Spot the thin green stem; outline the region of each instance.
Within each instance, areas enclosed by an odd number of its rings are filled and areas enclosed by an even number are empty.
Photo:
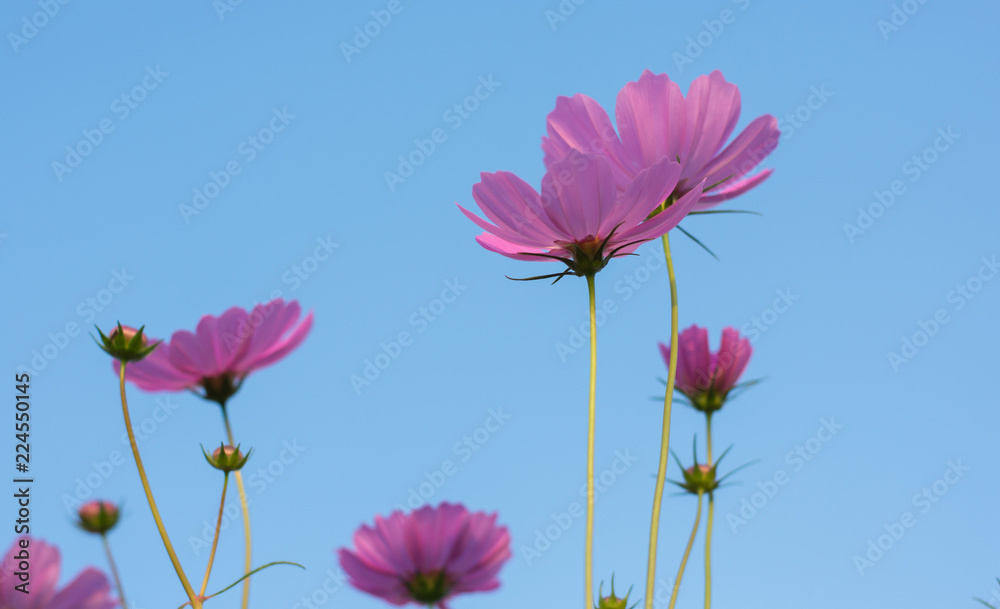
[[[244,573],[249,575],[252,565],[252,543],[249,510],[243,481],[241,471],[235,471],[235,477],[239,494],[244,526],[245,548]],[[224,421],[229,444],[235,446],[234,437],[225,404],[221,404]],[[243,582],[243,593],[241,605],[241,609],[247,609],[249,596],[250,580],[248,576]]]
[[[645,609],[653,609],[655,589],[656,561],[659,525],[662,500],[668,463],[672,402],[676,377],[678,350],[678,314],[676,281],[669,244],[668,235],[664,234],[662,238],[670,288],[671,314],[671,346],[668,367],[668,375],[664,401],[664,408],[661,438],[661,447],[652,513],[645,600]]]
[[[711,604],[711,547],[713,526],[714,514],[714,493],[710,492],[709,495],[707,524],[705,554],[705,609],[709,609]]]
[[[109,565],[115,582],[119,597],[119,601],[121,605],[121,609],[128,609],[123,588],[118,570],[117,569],[106,534],[101,532],[101,536],[106,553]]]
[[[698,530],[702,509],[702,503],[703,493],[699,492],[698,495],[697,514],[679,569],[674,585],[668,609],[673,609],[675,605],[684,571]]]
[[[592,592],[593,568],[593,552],[594,504],[595,497],[594,486],[595,421],[596,409],[596,365],[597,361],[596,352],[596,299],[594,275],[587,275],[589,299],[590,321],[590,370],[589,393],[588,436],[587,465],[587,508],[585,554],[585,609],[593,609],[594,605]]]
[[[705,546],[705,608],[709,609],[711,596],[711,551],[712,533],[714,518],[714,493],[709,492],[707,527]],[[707,463],[708,467],[712,467],[712,412],[706,412],[707,459]]]
[[[199,594],[200,597],[204,597],[206,592],[218,544],[222,521],[228,484],[228,480],[229,472],[224,472],[224,483],[220,503],[220,507],[216,526],[207,566],[202,585]]]
[[[706,424],[707,446],[707,464],[710,468],[713,464],[712,455],[712,429],[711,425],[712,421],[712,412],[706,412]]]
[[[179,579],[194,609],[201,609],[202,604],[196,595],[184,572],[179,560],[169,538],[153,496],[152,492],[139,452],[132,425],[128,408],[125,389],[125,371],[126,363],[122,361],[120,369],[120,392],[124,419],[130,444],[147,500],[162,540],[168,554]]]

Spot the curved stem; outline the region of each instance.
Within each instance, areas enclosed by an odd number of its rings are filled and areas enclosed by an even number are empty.
[[[171,543],[155,502],[139,452],[131,421],[126,398],[125,385],[125,369],[126,363],[122,361],[120,369],[120,389],[123,414],[130,444],[145,494],[157,527],[164,545],[179,579],[194,609],[201,609],[202,603],[196,596],[192,587],[187,578]]]
[[[240,501],[244,526],[245,547],[244,574],[250,573],[252,565],[252,545],[250,519],[244,483],[243,482],[241,471],[236,471],[235,475]],[[223,403],[221,406],[229,444],[236,447],[225,403]],[[248,576],[243,582],[243,593],[241,605],[241,609],[246,609],[248,604],[250,581]]]
[[[698,496],[697,514],[678,572],[669,604],[667,609],[673,609],[678,595],[681,582],[685,569],[696,535],[699,526],[702,509],[702,502],[703,494],[699,491]]]
[[[101,533],[101,536],[109,564],[116,586],[119,596],[119,601],[122,609],[128,609],[126,602],[122,584],[115,562],[113,558],[110,546],[107,538],[106,533]]]
[[[709,609],[711,602],[711,549],[714,509],[714,493],[710,492],[709,495],[707,524],[705,554],[705,608]]]
[[[590,321],[590,372],[589,395],[588,436],[587,465],[587,508],[585,554],[585,582],[586,588],[585,597],[586,609],[594,609],[592,592],[594,503],[595,496],[594,489],[594,472],[596,393],[596,306],[595,283],[594,275],[587,275],[589,299]]]
[[[202,600],[207,600],[216,597],[232,588],[249,577],[269,567],[277,565],[290,565],[305,569],[305,567],[297,563],[286,561],[275,561],[256,568],[244,575],[228,586],[217,592],[207,596]],[[177,609],[182,609],[189,603],[186,603]]]
[[[204,597],[207,589],[209,579],[213,564],[218,543],[225,504],[229,472],[224,472],[224,483],[220,503],[220,507],[216,526],[207,567],[199,594],[200,597]]]
[[[661,437],[661,447],[652,513],[645,601],[645,609],[653,609],[658,535],[662,498],[668,461],[672,403],[676,377],[678,350],[678,314],[676,281],[669,244],[668,235],[664,234],[662,238],[670,288],[671,314],[671,345],[666,389]]]

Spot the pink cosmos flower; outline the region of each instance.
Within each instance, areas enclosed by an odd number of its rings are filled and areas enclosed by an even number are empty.
[[[446,608],[446,601],[461,593],[494,590],[500,585],[497,575],[504,562],[511,557],[510,538],[507,528],[496,526],[497,514],[489,515],[482,512],[470,513],[463,505],[443,503],[436,508],[425,506],[406,515],[397,510],[388,518],[376,517],[374,528],[364,525],[354,534],[355,551],[340,548],[338,552],[341,565],[354,587],[396,605],[403,605],[410,602]]]
[[[729,327],[723,329],[719,351],[710,353],[707,329],[693,325],[680,333],[678,338],[679,348],[676,381],[676,389],[689,398],[696,409],[710,413],[721,408],[728,394],[737,384],[749,361],[752,351],[749,340],[741,337],[736,329]],[[660,343],[660,350],[665,363],[669,366],[670,347]]]
[[[201,387],[204,391],[203,397],[222,403],[238,389],[244,378],[253,372],[277,362],[301,344],[312,327],[312,312],[300,321],[301,308],[296,301],[285,302],[282,298],[258,305],[250,312],[238,307],[231,308],[218,317],[207,315],[200,320],[195,333],[183,330],[174,333],[169,342],[165,341],[143,360],[128,364],[125,377],[146,391],[177,391],[189,388]],[[115,361],[115,372],[120,364]]]
[[[112,609],[119,606],[119,602],[110,596],[110,585],[104,574],[93,567],[86,568],[61,590],[57,590],[61,560],[58,548],[43,541],[29,537],[16,538],[5,555],[0,570],[0,607],[14,609]],[[14,587],[23,583],[16,573],[22,570],[22,561],[17,555],[26,549],[20,546],[23,539],[29,544],[26,550],[30,558],[30,578],[26,595]]]
[[[738,121],[741,105],[739,88],[726,81],[719,70],[695,79],[685,99],[679,88],[666,74],[656,75],[646,69],[637,82],[629,82],[619,92],[616,105],[617,135],[607,113],[594,99],[582,94],[558,98],[555,110],[548,115],[547,135],[542,142],[546,167],[558,162],[573,151],[604,154],[609,160],[619,184],[625,184],[643,170],[653,166],[665,158],[678,162],[683,166],[673,197],[680,197],[704,182],[704,193],[695,207],[696,211],[706,209],[744,193],[761,183],[773,172],[769,169],[746,177],[777,145],[780,133],[774,116],[764,114],[751,122],[729,145],[724,148]]]
[[[694,206],[701,194],[701,186],[697,185],[662,212],[649,217],[676,187],[682,170],[680,165],[665,158],[638,172],[620,188],[610,161],[602,155],[577,153],[551,163],[543,179],[541,194],[510,172],[482,173],[480,182],[473,187],[473,196],[489,222],[459,206],[461,211],[486,232],[476,239],[484,248],[520,260],[562,260],[569,268],[561,276],[570,272],[580,276],[592,275],[605,266],[611,258],[633,252],[641,243],[660,237],[676,225]]]

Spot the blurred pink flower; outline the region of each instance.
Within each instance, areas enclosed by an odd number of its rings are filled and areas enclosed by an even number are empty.
[[[678,338],[679,348],[676,381],[676,388],[691,400],[693,407],[706,412],[712,412],[722,407],[728,394],[737,384],[749,361],[752,351],[749,340],[741,337],[736,329],[728,327],[723,330],[719,352],[710,352],[707,329],[693,325],[680,333]],[[669,366],[670,347],[660,343],[660,350],[665,363]]]
[[[697,212],[744,193],[761,183],[773,172],[769,169],[745,178],[777,145],[780,134],[775,117],[767,114],[756,118],[727,146],[723,148],[735,128],[741,109],[740,93],[738,87],[726,81],[718,70],[694,80],[685,99],[677,85],[664,74],[657,75],[646,69],[637,81],[629,82],[619,92],[616,105],[617,135],[607,113],[594,99],[582,94],[558,98],[556,107],[547,118],[547,135],[542,142],[546,167],[554,164],[573,152],[604,154],[609,160],[619,184],[625,184],[639,173],[666,158],[681,163],[682,169],[673,197],[680,197],[704,182],[704,193],[694,208]]]
[[[174,333],[169,342],[165,341],[143,360],[129,364],[126,369],[126,377],[142,389],[149,391],[177,391],[200,386],[204,391],[203,397],[222,403],[238,389],[244,378],[253,372],[277,362],[301,344],[312,327],[312,312],[300,321],[301,308],[297,302],[277,299],[268,303],[258,305],[250,312],[238,307],[231,308],[218,317],[207,315],[200,320],[195,333],[183,330]],[[115,372],[120,364],[115,361]]]
[[[376,516],[374,529],[364,524],[354,535],[355,550],[340,549],[338,553],[341,565],[354,587],[396,605],[403,605],[409,602],[446,607],[446,601],[461,593],[494,590],[500,585],[497,575],[504,562],[511,557],[509,533],[506,528],[496,526],[496,514],[488,515],[482,512],[470,513],[463,505],[443,503],[435,508],[425,506],[406,515],[397,510],[388,519]]]
[[[0,607],[14,609],[112,609],[119,606],[118,601],[110,596],[110,585],[105,575],[94,567],[86,568],[61,590],[57,590],[61,560],[58,548],[36,538],[22,537],[16,539],[5,555],[0,570]],[[25,550],[30,558],[28,595],[14,588],[23,582],[16,573],[22,570],[22,561],[17,554]],[[24,549],[20,545],[21,540],[27,540],[29,547]]]
[[[492,224],[459,206],[467,217],[487,232],[476,239],[486,249],[515,259],[541,261],[556,259],[563,261],[575,275],[592,275],[605,266],[611,258],[633,252],[641,243],[660,237],[674,227],[691,209],[702,193],[699,185],[664,211],[649,217],[675,188],[681,173],[681,166],[665,158],[637,173],[620,190],[607,157],[594,154],[577,154],[552,163],[543,178],[541,194],[510,172],[482,173],[480,182],[473,187],[473,197]]]

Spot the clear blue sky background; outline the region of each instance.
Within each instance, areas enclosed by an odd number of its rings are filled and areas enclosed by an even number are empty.
[[[342,50],[387,2],[242,4],[220,16],[209,0],[162,5],[67,3],[25,42],[10,43],[40,8],[36,1],[16,0],[0,10],[4,118],[2,245],[5,393],[11,397],[14,369],[46,350],[55,357],[32,379],[32,532],[64,549],[64,580],[88,563],[106,567],[98,541],[75,530],[63,503],[118,450],[123,429],[110,363],[85,333],[60,341],[66,325],[145,324],[156,337],[195,326],[200,316],[266,300],[276,291],[315,312],[315,328],[304,345],[284,361],[251,377],[231,405],[237,437],[257,451],[250,465],[282,472],[251,490],[256,562],[295,559],[309,569],[278,568],[254,578],[254,606],[282,609],[319,590],[357,526],[393,509],[449,459],[456,470],[431,497],[498,513],[512,533],[515,553],[498,592],[458,599],[454,607],[580,606],[584,523],[579,518],[532,564],[521,554],[558,515],[583,498],[588,365],[585,350],[561,357],[556,348],[587,320],[585,281],[514,283],[504,278],[558,271],[556,265],[516,262],[485,251],[454,204],[473,205],[471,190],[481,171],[511,170],[536,185],[543,173],[540,137],[557,96],[584,92],[611,109],[618,89],[647,68],[687,85],[697,76],[718,68],[743,91],[741,126],[765,112],[779,116],[785,135],[766,163],[774,177],[728,207],[760,211],[764,216],[703,216],[683,223],[719,255],[719,263],[679,234],[674,238],[683,325],[706,325],[715,344],[722,327],[769,322],[757,334],[747,378],[767,378],[716,417],[716,446],[735,444],[726,466],[759,460],[718,496],[714,578],[716,607],[968,607],[997,588],[997,374],[999,281],[976,280],[984,259],[1000,255],[994,197],[998,41],[995,3],[926,1],[895,30],[878,27],[893,16],[893,2],[583,2],[563,21],[549,21],[558,1],[442,6],[402,0],[402,11],[348,62]],[[656,347],[669,333],[667,276],[648,245],[640,257],[616,261],[598,276],[598,298],[616,309],[599,329],[597,472],[612,467],[618,451],[636,458],[597,501],[596,577],[642,588],[658,440],[662,364]],[[130,388],[134,418],[152,432],[141,447],[169,530],[192,577],[200,579],[207,555],[190,547],[217,507],[220,478],[204,464],[199,447],[223,438],[217,408],[188,394],[149,394]],[[127,503],[122,523],[111,537],[134,609],[176,607],[184,599],[153,526],[130,456],[92,493]],[[693,516],[693,497],[670,497],[664,506],[660,586],[672,581]],[[373,383],[356,391],[349,380],[404,330],[413,340]],[[389,189],[384,176],[437,128],[447,137],[411,176]],[[225,529],[212,588],[238,577],[243,536],[237,525]],[[916,525],[861,574],[854,560],[907,511]],[[887,359],[941,309],[948,320],[904,364]],[[181,211],[231,161],[240,172],[195,216]],[[759,487],[783,470],[788,479],[743,525],[729,523]],[[687,456],[694,433],[703,438],[700,415],[681,408],[675,416],[674,447]],[[850,237],[844,228],[898,180],[895,204]],[[70,173],[52,169],[102,123],[107,133]],[[931,505],[912,498],[939,481],[954,460],[969,468]],[[497,87],[466,119],[445,114],[491,76]],[[287,125],[251,160],[244,143],[287,109]],[[489,418],[491,408],[510,418],[472,454],[460,448]],[[700,538],[679,606],[701,604]],[[378,600],[343,587],[321,606],[382,607]],[[443,312],[435,302],[450,280],[463,288]],[[814,439],[823,419],[844,426],[824,444]],[[326,238],[337,245],[325,262],[307,261]],[[278,462],[285,442],[306,447],[290,464]],[[132,277],[120,292],[107,299],[115,272]],[[807,462],[795,462],[794,450],[808,445],[820,451]],[[146,79],[135,108],[120,102]],[[173,414],[156,423],[157,404],[166,398]],[[238,607],[239,593],[229,593],[216,607]],[[9,498],[0,509],[10,524],[16,507]],[[772,310],[782,290],[792,305]],[[421,307],[441,313],[421,324]],[[968,283],[971,299],[951,291]],[[926,154],[924,169],[906,163]],[[8,427],[4,455],[14,452]]]

